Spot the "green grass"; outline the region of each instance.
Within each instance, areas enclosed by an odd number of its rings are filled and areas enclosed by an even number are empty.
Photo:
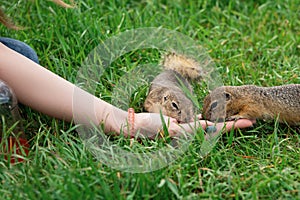
[[[79,138],[73,125],[56,120],[38,113],[28,108],[22,107],[22,115],[25,121],[25,130],[30,140],[30,154],[23,163],[11,165],[1,156],[0,161],[0,199],[7,199],[200,199],[300,199],[300,150],[299,128],[279,125],[275,122],[258,122],[254,127],[225,134],[208,155],[203,158],[199,154],[201,143],[197,137],[190,145],[186,153],[167,167],[153,172],[134,174],[113,169],[96,159]],[[291,83],[300,83],[300,9],[298,0],[270,1],[239,1],[235,0],[219,1],[179,1],[109,1],[77,0],[77,8],[65,10],[48,1],[13,1],[3,1],[2,6],[15,22],[28,29],[15,31],[0,27],[1,36],[11,37],[26,42],[37,51],[41,64],[69,81],[76,82],[76,74],[89,52],[103,41],[126,30],[145,27],[161,27],[178,31],[192,38],[205,47],[215,63],[224,83],[230,85],[252,84],[270,86]],[[111,101],[113,87],[125,73],[140,63],[158,63],[160,52],[148,50],[126,55],[115,62],[112,69],[106,71],[98,86],[99,93],[104,100]],[[144,92],[133,96],[130,103],[140,111],[146,89],[142,87],[137,90]],[[204,88],[196,86],[200,104],[206,92]],[[146,141],[145,146],[160,145],[159,141]],[[114,141],[126,146],[129,142],[121,138]],[[141,151],[143,145],[137,144]]]

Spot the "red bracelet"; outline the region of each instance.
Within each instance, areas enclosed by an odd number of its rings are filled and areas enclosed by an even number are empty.
[[[133,137],[134,135],[134,125],[135,117],[135,113],[133,108],[129,108],[128,111],[128,121],[129,131],[130,137]]]

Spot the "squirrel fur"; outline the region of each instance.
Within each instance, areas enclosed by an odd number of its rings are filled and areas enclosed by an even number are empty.
[[[155,78],[152,82],[147,96],[144,105],[145,110],[149,112],[160,113],[161,111],[163,115],[169,116],[175,118],[179,122],[190,122],[194,120],[195,107],[191,99],[185,94],[187,90],[190,94],[193,94],[193,90],[190,81],[200,78],[201,73],[201,69],[198,63],[194,60],[183,55],[174,53],[170,53],[165,55],[161,63],[164,69],[164,71],[157,76]],[[182,89],[186,87],[186,91]]]
[[[203,114],[204,118],[211,121],[224,120],[233,120],[243,118],[252,119],[273,120],[277,118],[279,122],[285,122],[291,125],[300,125],[300,84],[289,84],[287,85],[269,87],[261,87],[253,85],[233,86],[228,86],[218,87],[205,97],[203,105]]]

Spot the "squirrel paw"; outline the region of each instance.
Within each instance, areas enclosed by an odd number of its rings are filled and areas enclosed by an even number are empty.
[[[249,119],[245,116],[239,115],[232,115],[234,116],[230,116],[226,118],[226,121],[235,121],[239,119]]]

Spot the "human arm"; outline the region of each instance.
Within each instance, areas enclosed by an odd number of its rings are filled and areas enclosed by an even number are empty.
[[[128,113],[104,101],[85,91],[41,66],[37,64],[18,53],[8,48],[4,45],[0,43],[0,78],[10,85],[13,89],[17,97],[19,102],[47,115],[63,120],[70,121],[74,119],[76,123],[87,124],[91,122],[96,125],[104,122],[105,132],[114,131],[112,132],[120,133],[121,128],[126,132],[127,121]],[[161,115],[153,113],[137,113],[135,119],[135,126],[136,130],[142,130],[142,135],[153,138],[162,127]],[[204,128],[213,123],[200,120],[196,123],[184,124],[178,125],[175,119],[163,116],[165,122],[168,126],[171,135],[180,134],[183,130],[192,133],[194,129],[200,127]],[[234,126],[236,128],[242,128],[253,125],[248,121],[244,121],[234,124],[230,122],[227,126],[227,130]]]
[[[120,125],[112,123],[125,120],[127,116],[127,112],[123,111],[100,99],[82,90],[71,83],[23,56],[0,43],[0,79],[4,80],[14,91],[19,102],[47,115],[63,120],[70,121],[74,119],[74,91],[81,96],[79,98],[84,100],[76,108],[76,112],[81,114],[76,116],[79,123],[89,123],[100,124],[101,122],[108,121],[106,124],[107,131],[115,131]],[[117,113],[113,116],[118,118],[113,120],[108,116],[112,113]],[[92,113],[88,107],[94,108]],[[85,103],[92,103],[89,105]]]

